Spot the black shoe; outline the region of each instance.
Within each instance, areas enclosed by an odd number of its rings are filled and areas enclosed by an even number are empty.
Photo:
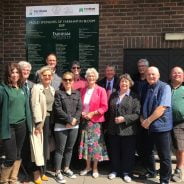
[[[143,175],[140,175],[139,178],[145,180],[146,180],[150,178],[156,178],[156,174],[147,173]]]

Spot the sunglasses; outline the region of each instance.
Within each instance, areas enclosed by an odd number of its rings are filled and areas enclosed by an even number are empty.
[[[72,82],[73,79],[69,78],[71,79],[68,79],[64,78],[63,81],[66,82]]]
[[[80,67],[72,67],[72,69],[80,69]]]
[[[49,78],[53,76],[51,75],[43,75],[43,77],[49,77]]]

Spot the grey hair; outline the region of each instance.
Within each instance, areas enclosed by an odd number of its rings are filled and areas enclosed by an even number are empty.
[[[121,82],[122,79],[125,79],[129,81],[130,85],[131,88],[134,84],[134,82],[131,77],[128,73],[124,73],[126,74],[122,74],[119,78]]]
[[[105,66],[107,67],[106,68],[110,67],[111,69],[112,67],[115,72],[116,70],[116,69],[115,65],[109,64]]]
[[[140,63],[145,63],[143,64],[147,66],[148,68],[149,66],[149,61],[146,59],[139,59],[137,63],[137,65]]]
[[[30,70],[31,72],[32,67],[30,63],[26,61],[20,61],[19,63],[18,61],[19,67],[20,65],[21,70],[25,68],[26,67],[28,67]]]
[[[95,68],[88,68],[85,75],[85,78],[87,78],[89,74],[90,75],[92,72],[95,76],[97,81],[99,77],[99,74]]]

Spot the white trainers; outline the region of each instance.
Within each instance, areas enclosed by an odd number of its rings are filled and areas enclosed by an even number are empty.
[[[126,174],[123,178],[123,179],[126,183],[130,183],[132,181],[131,177],[130,177],[127,175]]]
[[[113,172],[108,175],[108,179],[112,180],[112,179],[116,178],[117,174],[116,172]]]
[[[62,184],[66,183],[66,181],[61,173],[61,172],[55,174],[55,179],[58,183]]]
[[[69,169],[65,170],[67,171],[63,171],[63,174],[68,177],[72,179],[75,179],[76,177],[77,176],[73,173],[74,172]]]

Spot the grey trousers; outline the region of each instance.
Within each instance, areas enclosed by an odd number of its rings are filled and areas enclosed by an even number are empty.
[[[76,141],[78,133],[78,129],[67,129],[69,130],[57,131],[54,132],[55,136],[56,145],[55,156],[55,168],[56,170],[60,170],[61,168],[62,160],[65,167],[69,167],[70,165],[71,159],[72,157],[73,147]]]

